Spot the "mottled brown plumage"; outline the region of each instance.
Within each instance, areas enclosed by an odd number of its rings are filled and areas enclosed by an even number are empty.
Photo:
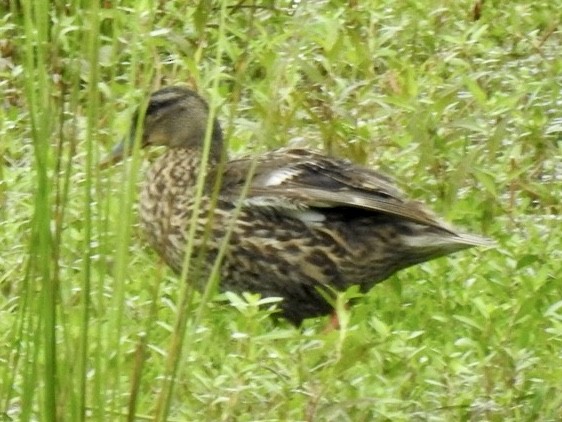
[[[201,162],[208,117],[208,107],[205,101],[191,90],[179,87],[168,87],[155,92],[151,97],[143,121],[142,146],[163,145],[169,148],[150,168],[140,196],[140,218],[149,243],[178,274],[183,268],[188,228],[193,222],[196,231],[193,255],[201,258],[203,272],[194,279],[188,275],[188,282],[202,284],[218,253],[218,249],[229,226],[234,225],[221,267],[220,290],[225,291],[260,293],[263,297],[282,297],[280,305],[283,316],[298,325],[305,318],[331,313],[332,309],[323,296],[326,292],[345,290],[352,285],[359,285],[363,292],[403,268],[473,246],[490,244],[485,238],[461,233],[440,221],[420,203],[406,199],[389,178],[375,171],[304,149],[282,149],[257,156],[222,162],[223,152],[222,134],[218,121],[213,122],[210,138],[210,156],[206,166]],[[200,171],[207,171],[206,183],[198,213],[193,213],[196,181]],[[138,112],[133,119],[130,139],[134,141]],[[114,150],[112,160],[119,158],[123,149],[122,145]],[[214,186],[219,186],[215,204],[211,206]],[[250,185],[245,196],[241,195],[248,180]]]

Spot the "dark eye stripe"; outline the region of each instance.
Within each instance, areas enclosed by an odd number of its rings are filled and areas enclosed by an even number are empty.
[[[178,102],[182,98],[176,95],[172,97],[168,96],[165,98],[159,99],[155,98],[151,99],[149,103],[146,111],[146,115],[151,115]]]
[[[165,88],[153,95],[149,103],[147,108],[146,115],[150,115],[158,112],[166,108],[190,97],[199,98],[197,94],[189,90],[176,87],[172,87],[168,88]]]

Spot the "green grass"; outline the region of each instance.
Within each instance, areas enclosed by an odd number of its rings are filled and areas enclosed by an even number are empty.
[[[364,421],[484,421],[556,421],[562,418],[562,119],[562,38],[558,5],[551,1],[485,1],[480,19],[474,20],[473,1],[198,2],[95,2],[85,8],[73,3],[22,0],[0,4],[0,244],[0,420],[53,420]],[[132,111],[156,87],[178,83],[193,85],[215,104],[233,154],[252,153],[286,145],[315,147],[389,172],[407,192],[461,227],[496,239],[497,249],[468,251],[402,271],[361,298],[345,317],[349,319],[340,332],[323,333],[325,319],[307,320],[301,331],[270,319],[259,298],[224,295],[210,300],[188,290],[145,245],[136,224],[136,190],[148,161],[141,152],[125,165],[101,172],[95,163],[127,130]]]

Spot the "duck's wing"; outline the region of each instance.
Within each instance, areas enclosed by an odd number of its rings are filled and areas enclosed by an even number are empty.
[[[271,152],[255,158],[245,158],[228,162],[224,173],[222,193],[233,199],[241,194],[243,187],[251,176],[250,184],[243,201],[249,206],[277,208],[282,213],[284,209],[292,213],[299,209],[347,207],[363,209],[394,216],[418,223],[449,230],[420,203],[406,198],[387,176],[373,170],[353,164],[349,161],[325,156],[316,152],[302,149],[285,149]]]

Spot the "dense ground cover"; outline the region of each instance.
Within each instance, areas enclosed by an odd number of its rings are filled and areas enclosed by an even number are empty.
[[[164,420],[276,421],[469,420],[553,421],[562,419],[562,206],[562,68],[559,6],[551,1],[318,1],[160,2],[108,1],[84,7],[62,1],[1,1],[0,6],[0,331],[0,412],[6,420]],[[404,189],[459,226],[497,239],[498,248],[463,252],[401,272],[362,297],[350,312],[343,310],[343,329],[324,334],[325,319],[308,320],[301,331],[269,319],[267,309],[258,310],[259,298],[224,296],[207,301],[190,293],[144,244],[136,225],[136,188],[147,158],[100,172],[96,162],[126,132],[133,109],[153,88],[183,82],[201,91],[217,109],[234,155],[289,145],[312,146],[383,170],[395,176]],[[185,329],[177,325],[185,317]]]

